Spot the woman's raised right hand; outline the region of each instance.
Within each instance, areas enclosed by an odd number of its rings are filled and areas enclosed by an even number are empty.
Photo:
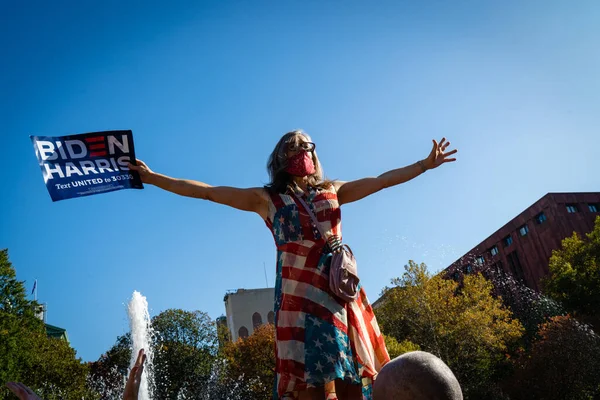
[[[151,176],[153,175],[153,172],[142,160],[136,159],[137,166],[130,163],[128,163],[128,168],[134,171],[138,172],[143,183],[150,183]]]

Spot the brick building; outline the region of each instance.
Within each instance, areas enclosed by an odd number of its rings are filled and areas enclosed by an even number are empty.
[[[581,235],[590,232],[593,228],[596,217],[600,216],[600,192],[594,193],[548,193],[467,253],[442,272],[447,277],[459,280],[462,275],[478,270],[485,272],[491,267],[495,272],[510,274],[530,288],[539,291],[541,287],[540,279],[548,274],[548,262],[553,250],[560,248],[562,240],[576,232]]]

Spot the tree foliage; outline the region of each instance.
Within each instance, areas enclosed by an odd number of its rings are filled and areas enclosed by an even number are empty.
[[[152,325],[155,331],[155,346],[154,361],[155,387],[154,391],[155,397],[163,399],[177,399],[179,395],[188,398],[194,398],[198,394],[203,392],[203,388],[210,377],[212,367],[216,359],[218,346],[216,326],[214,321],[206,313],[199,311],[187,311],[176,309],[171,309],[162,312],[152,319]]]
[[[560,302],[576,317],[593,324],[596,330],[600,330],[600,219],[598,216],[593,230],[583,239],[576,233],[562,241],[562,248],[554,251],[550,259],[549,268],[550,275],[543,281],[545,293]]]
[[[66,341],[47,337],[44,323],[34,315],[38,304],[27,299],[23,282],[16,280],[16,273],[9,260],[7,250],[0,250],[0,383],[11,381],[22,382],[33,389],[45,400],[93,398],[92,394],[86,387],[87,365],[78,360],[75,352]],[[8,391],[3,385],[0,389],[0,400],[8,397]]]
[[[494,294],[502,300],[503,304],[511,310],[514,318],[519,319],[525,330],[522,340],[523,345],[528,349],[537,337],[539,330],[541,324],[548,322],[550,318],[565,314],[564,307],[558,302],[551,298],[531,289],[510,275],[502,272],[500,276],[491,276],[494,287]]]
[[[229,386],[240,384],[249,390],[249,399],[267,399],[272,397],[273,385],[275,378],[275,330],[273,324],[266,324],[259,327],[246,339],[238,339],[236,343],[231,342],[226,345],[224,351],[228,366],[226,375]]]
[[[598,374],[600,370],[600,337],[591,330],[589,326],[583,325],[570,316],[557,316],[541,326],[538,339],[534,344],[530,352],[522,354],[516,361],[517,368],[514,377],[510,382],[511,398],[516,400],[537,398],[551,400],[560,400],[565,399],[580,400],[596,398],[600,398],[600,378]]]
[[[384,334],[384,338],[386,347],[391,360],[405,353],[412,351],[416,351],[421,350],[420,346],[408,340],[405,340],[399,343],[393,336],[385,335]]]
[[[0,251],[0,311],[6,313],[17,316],[30,317],[34,316],[35,310],[37,303],[27,300],[26,291],[23,282],[16,279],[16,272],[9,260],[8,249],[4,249]]]
[[[383,332],[401,342],[407,340],[418,345],[423,350],[435,354],[447,363],[463,384],[463,389],[467,397],[483,395],[506,360],[506,353],[513,348],[522,335],[523,329],[519,321],[513,318],[511,312],[503,306],[501,300],[492,295],[492,284],[479,274],[465,276],[461,287],[457,282],[430,275],[425,264],[417,264],[410,260],[402,277],[391,280],[394,287],[384,289],[384,299],[381,306],[375,310]]]
[[[131,358],[132,348],[131,333],[127,333],[118,337],[115,344],[95,362],[90,363],[90,372],[88,381],[91,389],[100,395],[102,399],[120,399],[124,390],[124,378],[127,374]]]
[[[187,311],[179,309],[169,309],[152,318],[153,338],[152,349],[153,355],[153,380],[149,383],[155,398],[166,399],[204,399],[207,395],[207,387],[211,385],[208,381],[213,373],[218,351],[216,326],[207,314],[201,311]],[[111,349],[91,365],[91,386],[106,399],[119,399],[123,389],[123,379],[127,373],[131,359],[132,345],[130,333],[119,337]]]

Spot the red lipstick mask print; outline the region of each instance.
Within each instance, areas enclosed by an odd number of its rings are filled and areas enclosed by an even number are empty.
[[[306,151],[302,151],[288,159],[288,165],[285,171],[294,176],[302,177],[306,176],[311,175],[315,172],[315,167],[312,158],[311,153]]]

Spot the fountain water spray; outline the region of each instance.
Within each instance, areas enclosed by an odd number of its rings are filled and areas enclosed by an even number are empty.
[[[138,399],[143,400],[151,400],[151,395],[148,382],[151,380],[152,368],[152,362],[153,356],[152,347],[153,331],[151,325],[151,321],[148,310],[148,303],[145,297],[141,295],[138,291],[134,291],[131,299],[128,305],[128,312],[132,343],[132,353],[130,363],[130,369],[134,366],[139,350],[143,348],[147,357],[142,376],[139,391]]]

